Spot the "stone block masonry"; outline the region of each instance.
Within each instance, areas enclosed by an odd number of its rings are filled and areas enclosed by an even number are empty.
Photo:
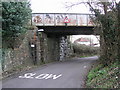
[[[22,67],[23,65],[28,66],[28,65],[32,65],[31,55],[29,45],[29,39],[30,41],[32,34],[31,36],[32,32],[31,30],[29,31],[27,31],[26,35],[25,33],[25,37],[22,41],[21,45],[18,47],[20,48],[8,49],[5,51],[2,60],[3,58],[3,62],[2,65],[3,71],[8,71],[17,67],[21,67],[20,66]]]
[[[74,50],[72,50],[70,42],[69,43],[70,37],[68,36],[62,36],[52,35],[48,35],[42,32],[41,35],[42,33],[41,41],[42,39],[41,44],[40,48],[41,46],[41,52],[42,50],[41,55],[41,60],[44,62],[59,61],[63,61],[70,57],[72,55],[72,51]]]
[[[43,32],[41,32],[40,35],[39,40],[40,38],[40,44],[41,50],[40,48],[41,52],[41,61],[44,63],[55,61],[59,61],[59,37],[55,36],[49,36]]]
[[[70,42],[69,43],[70,37],[68,36],[63,36],[61,37],[60,38],[60,44],[59,42],[60,46],[60,50],[59,48],[60,52],[60,59],[58,60],[62,61],[65,60],[71,56],[72,54],[72,50]]]
[[[17,67],[21,67],[25,66],[26,67],[30,67],[32,65],[38,65],[50,62],[57,61],[63,61],[67,59],[72,53],[71,44],[70,46],[69,40],[69,36],[61,36],[53,35],[49,35],[43,32],[38,32],[38,36],[37,34],[35,38],[34,36],[34,32],[35,34],[37,30],[28,30],[20,46],[19,47],[19,48],[9,50],[8,49],[5,53],[3,57],[4,61],[2,67],[3,65],[3,71],[8,71],[16,68]],[[32,39],[36,38],[34,39],[36,39],[34,43],[33,43]],[[33,47],[35,44],[35,49],[33,49]]]

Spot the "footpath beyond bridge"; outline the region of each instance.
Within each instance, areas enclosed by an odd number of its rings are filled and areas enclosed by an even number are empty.
[[[89,35],[94,33],[93,29],[94,27],[94,25],[90,17],[92,17],[95,15],[93,14],[86,14],[70,13],[33,13],[32,16],[32,25],[34,25],[38,27],[39,29],[43,30],[46,34],[51,35],[49,34],[62,35],[74,35],[79,34],[84,35],[82,34],[86,35]]]

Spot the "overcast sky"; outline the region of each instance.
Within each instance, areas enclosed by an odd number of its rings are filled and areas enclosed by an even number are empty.
[[[88,0],[30,0],[31,4],[32,12],[35,13],[90,13],[89,8],[87,7],[83,4],[75,6],[68,10],[68,8],[65,8],[66,2],[69,2],[69,5],[71,3],[75,3],[79,2],[84,1],[84,2]],[[101,1],[105,1],[107,0],[103,0]],[[116,1],[120,1],[120,0],[116,0]],[[94,1],[96,1],[94,0],[92,0]],[[96,0],[97,1],[99,0]]]
[[[73,7],[72,8],[68,10],[68,8],[65,8],[66,2],[73,3],[79,2],[82,0],[31,0],[31,7],[33,11],[31,12],[36,13],[88,13],[89,11],[89,9],[83,4]]]

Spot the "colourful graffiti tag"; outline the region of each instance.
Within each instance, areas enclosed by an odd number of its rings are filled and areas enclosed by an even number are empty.
[[[36,15],[32,16],[32,20],[33,24],[42,25],[43,25],[43,15],[35,14]]]
[[[47,25],[54,25],[54,15],[52,14],[44,14],[44,24]]]
[[[63,13],[59,14],[53,14],[55,13],[51,14],[33,14],[32,19],[32,24],[34,25],[43,26],[41,25],[48,26],[64,26],[67,21],[67,25],[70,26],[93,26],[94,25],[90,17],[94,15],[84,14],[61,14]],[[67,18],[67,19],[64,18],[68,17]]]
[[[75,15],[69,15],[70,22],[69,25],[73,26],[77,25],[77,16]]]
[[[56,25],[64,25],[63,21],[64,19],[64,15],[60,14],[56,14],[58,15],[55,15],[55,21]]]
[[[86,26],[87,24],[87,17],[84,15],[77,15],[78,21],[78,26]]]
[[[88,26],[93,26],[94,24],[91,18],[90,17],[92,16],[87,16],[89,17],[88,20]]]

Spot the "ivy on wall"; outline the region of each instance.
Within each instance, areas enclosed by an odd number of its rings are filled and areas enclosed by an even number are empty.
[[[15,1],[17,2],[2,2],[2,35],[3,47],[12,48],[14,48],[14,42],[16,37],[17,37],[24,32],[25,32],[27,23],[28,23],[31,18],[31,12],[30,5],[28,1],[23,1],[19,2]]]

